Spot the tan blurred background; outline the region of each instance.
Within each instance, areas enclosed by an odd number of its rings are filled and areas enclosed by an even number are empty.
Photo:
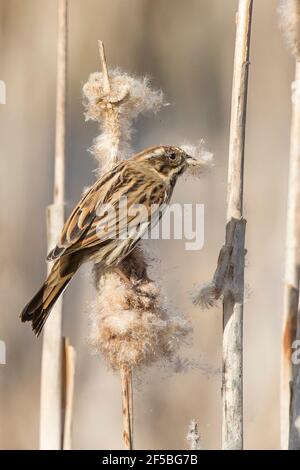
[[[178,449],[187,447],[185,436],[191,417],[198,421],[203,449],[220,448],[221,438],[221,336],[222,325],[221,308],[203,312],[191,306],[190,293],[194,283],[206,281],[211,277],[224,236],[229,120],[237,0],[69,0],[69,47],[66,194],[66,207],[69,212],[85,187],[93,182],[95,162],[87,150],[97,132],[96,124],[83,122],[82,86],[91,72],[99,69],[97,38],[105,42],[109,62],[137,75],[150,74],[155,86],[163,89],[172,107],[166,108],[157,118],[149,117],[140,120],[134,138],[134,148],[140,149],[150,144],[196,142],[204,136],[210,150],[214,152],[216,165],[211,174],[199,181],[180,182],[172,200],[184,202],[203,202],[205,206],[205,247],[199,253],[184,251],[184,242],[155,242],[155,249],[161,260],[161,276],[169,296],[178,309],[191,318],[194,329],[192,346],[182,352],[197,364],[184,375],[157,367],[146,371],[135,380],[135,448]],[[29,325],[21,324],[18,317],[20,310],[39,286],[45,274],[46,231],[45,226],[45,208],[52,200],[56,69],[56,0],[0,0],[0,78],[7,84],[7,105],[0,105],[0,166],[1,172],[0,203],[0,290],[0,338],[7,344],[7,366],[0,365],[0,449],[26,449],[38,447],[39,400],[41,341],[32,335]],[[293,61],[285,49],[277,27],[276,0],[254,1],[245,174],[245,215],[248,221],[244,350],[245,448],[250,449],[273,449],[279,447],[279,362],[290,113],[290,86],[293,75]],[[76,347],[77,359],[73,444],[75,449],[113,449],[121,447],[121,413],[119,377],[107,369],[100,358],[92,354],[87,343],[89,306],[94,295],[89,266],[81,271],[65,294],[64,331]]]

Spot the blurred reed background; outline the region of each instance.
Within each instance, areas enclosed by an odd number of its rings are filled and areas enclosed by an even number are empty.
[[[161,260],[159,275],[173,304],[191,319],[194,329],[193,342],[183,353],[196,365],[184,374],[156,367],[146,371],[135,379],[135,448],[176,449],[187,447],[185,437],[190,418],[198,420],[203,449],[221,448],[221,309],[202,312],[191,305],[190,292],[194,283],[210,280],[224,235],[230,104],[237,0],[87,0],[69,0],[69,23],[68,118],[67,126],[66,205],[68,214],[84,188],[94,182],[96,163],[87,151],[97,133],[97,124],[83,122],[82,86],[92,72],[100,69],[97,41],[100,37],[105,42],[109,63],[138,75],[151,75],[154,86],[162,88],[171,105],[156,117],[142,118],[133,141],[137,150],[152,144],[194,142],[203,137],[215,155],[215,169],[199,181],[180,181],[172,201],[205,203],[205,246],[200,252],[184,251],[184,241],[149,241]],[[1,290],[0,337],[7,344],[7,365],[0,367],[0,449],[26,449],[38,447],[41,341],[33,336],[29,326],[19,323],[19,312],[45,277],[46,234],[45,209],[52,197],[55,112],[57,2],[46,0],[0,0],[0,77],[7,85],[7,104],[0,107],[0,157],[1,180],[0,190]],[[245,216],[247,220],[247,255],[244,351],[245,448],[279,448],[279,371],[286,204],[290,114],[290,84],[293,79],[294,62],[286,51],[277,24],[277,0],[267,0],[254,5],[246,147],[245,190]],[[89,304],[93,297],[93,284],[89,267],[82,269],[65,294],[64,329],[77,350],[73,443],[75,449],[113,449],[121,447],[122,432],[119,376],[109,371],[99,358],[92,355],[87,340],[89,329]]]

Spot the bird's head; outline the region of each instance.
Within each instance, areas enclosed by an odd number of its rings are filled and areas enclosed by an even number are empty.
[[[136,156],[136,159],[140,162],[144,162],[156,171],[163,179],[167,179],[171,181],[175,181],[179,175],[180,175],[190,166],[196,165],[197,163],[196,159],[188,155],[184,150],[179,147],[173,146],[155,146],[157,147],[152,147],[145,150]]]

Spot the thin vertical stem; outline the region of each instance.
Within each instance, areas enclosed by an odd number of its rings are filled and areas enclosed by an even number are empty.
[[[299,359],[297,351],[295,361],[293,367],[293,380],[291,388],[291,395],[290,418],[289,443],[289,450],[300,450],[300,364]],[[300,307],[298,313],[298,322],[296,340],[296,348],[299,352],[300,342]],[[299,296],[299,288],[298,290],[298,298]]]
[[[198,425],[196,421],[195,420],[191,420],[188,430],[187,438],[186,438],[189,445],[190,450],[201,450],[200,443],[200,435],[198,429]]]
[[[123,443],[126,450],[133,450],[132,427],[132,375],[130,367],[123,365],[120,370],[121,379],[122,395],[122,406],[123,428]]]
[[[228,183],[227,220],[234,218],[240,219],[243,214],[244,153],[247,101],[248,80],[249,64],[250,38],[252,14],[253,0],[239,0],[239,6],[237,16],[237,22],[235,52],[234,62],[231,113],[229,155]]]
[[[74,390],[75,366],[76,355],[74,347],[70,343],[69,338],[64,338],[64,393],[64,421],[63,444],[63,450],[71,450],[72,446],[72,422],[73,412]]]
[[[229,234],[234,230],[232,255],[228,289],[224,296],[223,305],[223,375],[222,394],[223,406],[222,445],[223,449],[239,450],[243,448],[243,311],[244,289],[244,261],[245,221],[243,217],[243,205],[244,157],[246,114],[248,79],[250,37],[252,14],[253,0],[239,0],[236,37],[233,80],[230,133],[228,181],[227,222],[226,241],[230,238]]]
[[[62,298],[60,298],[55,305],[51,314],[44,328],[43,341],[41,383],[40,439],[40,448],[55,450],[62,448],[62,376],[63,372],[62,329]],[[67,32],[67,0],[58,0],[58,27],[57,84],[56,119],[56,133],[54,167],[54,193],[53,197],[54,203],[48,207],[47,227],[48,241],[48,250],[52,249],[57,242],[59,235],[64,223],[64,173],[65,149],[66,93]]]
[[[111,90],[108,72],[108,70],[105,52],[104,45],[102,41],[100,40],[98,40],[99,52],[102,69],[103,74],[104,78],[104,91],[108,94],[109,94]]]
[[[68,8],[68,0],[58,0],[58,32],[57,55],[57,84],[56,107],[56,124],[55,147],[54,187],[54,204],[64,204],[65,172],[65,151],[66,129],[66,105],[67,83],[67,44],[68,22],[67,10]]]
[[[134,370],[130,369],[130,373],[129,392],[129,404],[130,418],[131,434],[132,450],[133,448],[134,428],[133,417],[134,416],[133,411],[133,371]]]
[[[299,301],[300,264],[300,63],[296,62],[295,80],[292,88],[292,117],[290,141],[290,160],[287,217],[286,250],[284,295],[283,328],[281,368],[281,445],[282,449],[293,448],[300,448],[300,439],[299,422],[298,425],[298,431],[296,426],[297,416],[300,421],[300,384],[297,378],[299,372],[295,366],[293,371],[292,356],[292,346],[293,342],[296,338],[300,339],[300,330],[296,336]]]

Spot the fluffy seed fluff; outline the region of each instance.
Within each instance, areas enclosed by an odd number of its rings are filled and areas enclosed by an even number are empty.
[[[196,288],[195,291],[192,296],[192,301],[195,306],[199,306],[202,310],[211,308],[215,306],[219,297],[219,292],[217,292],[217,289],[213,281],[212,282],[206,283]]]
[[[213,154],[206,149],[204,140],[202,140],[196,145],[185,143],[180,146],[187,154],[191,156],[197,160],[198,164],[196,165],[189,166],[185,174],[186,178],[192,176],[197,177],[201,176],[205,171],[209,169],[214,165],[213,158]]]
[[[300,0],[280,0],[278,9],[279,17],[279,22],[280,28],[284,36],[287,45],[292,54],[296,60],[300,61]]]
[[[181,315],[172,313],[165,305],[159,289],[156,284],[148,279],[140,282],[133,287],[128,287],[115,272],[111,271],[98,279],[98,289],[99,293],[92,309],[92,324],[90,340],[91,345],[104,356],[109,365],[115,370],[119,370],[122,365],[138,368],[151,365],[158,361],[166,362],[171,361],[183,340],[190,332],[190,325]]]
[[[206,309],[215,306],[221,295],[224,295],[225,291],[230,290],[230,286],[228,284],[228,274],[230,266],[231,257],[232,253],[232,241],[226,245],[226,244],[221,248],[218,259],[217,265],[212,281],[199,286],[195,290],[192,298],[194,305],[196,305],[203,309]]]
[[[148,78],[139,78],[131,76],[117,68],[109,71],[110,93],[106,93],[104,75],[100,72],[92,73],[83,88],[84,101],[84,105],[86,109],[85,116],[86,120],[99,121],[101,133],[95,140],[91,151],[99,162],[101,172],[108,170],[119,159],[127,158],[130,153],[130,142],[132,134],[132,122],[141,114],[150,111],[156,113],[164,104],[163,93],[159,90],[155,90],[151,88]]]

